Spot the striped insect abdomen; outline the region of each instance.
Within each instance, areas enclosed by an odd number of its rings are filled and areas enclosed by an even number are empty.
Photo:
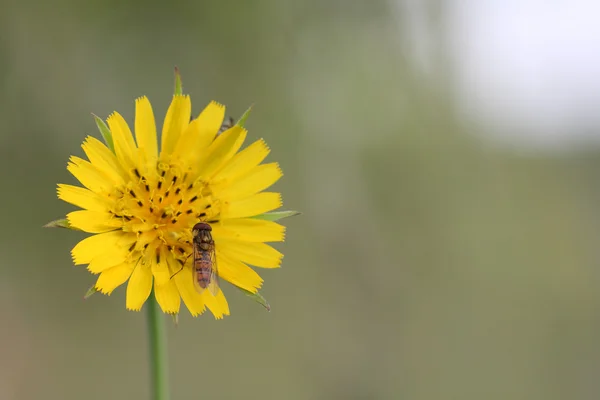
[[[209,251],[200,251],[200,257],[194,260],[194,266],[195,278],[199,286],[203,289],[207,287],[211,280],[212,268],[212,260]]]

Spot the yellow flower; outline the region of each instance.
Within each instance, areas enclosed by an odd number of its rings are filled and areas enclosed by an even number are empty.
[[[239,152],[248,132],[237,124],[218,135],[224,119],[224,107],[212,101],[196,118],[191,120],[191,102],[189,96],[175,95],[165,117],[159,148],[154,116],[150,102],[144,96],[136,101],[134,138],[124,118],[115,111],[107,120],[114,146],[114,152],[97,139],[88,136],[82,146],[89,161],[72,156],[67,168],[85,188],[63,184],[58,184],[58,198],[84,209],[69,213],[66,218],[72,227],[94,234],[78,243],[71,251],[75,265],[87,264],[88,271],[99,276],[94,286],[97,291],[108,294],[127,281],[126,309],[139,311],[153,288],[157,300],[164,313],[179,313],[181,298],[193,316],[199,315],[208,307],[217,319],[229,314],[228,302],[220,289],[215,297],[209,290],[199,292],[195,289],[192,272],[192,228],[199,220],[211,224],[220,278],[255,294],[264,281],[249,265],[266,268],[280,267],[283,255],[264,242],[283,241],[285,228],[278,223],[253,217],[280,207],[282,202],[280,193],[264,191],[281,177],[282,173],[277,163],[261,164],[270,151],[263,140],[258,140]]]

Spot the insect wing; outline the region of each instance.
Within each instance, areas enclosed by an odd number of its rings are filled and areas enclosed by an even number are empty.
[[[209,251],[212,263],[212,267],[210,277],[210,281],[208,287],[213,296],[217,296],[219,289],[219,282],[218,267],[216,254],[214,244]]]

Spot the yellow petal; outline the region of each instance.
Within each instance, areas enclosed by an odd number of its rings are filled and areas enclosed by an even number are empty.
[[[175,282],[174,280],[169,280],[166,284],[162,285],[158,285],[155,279],[154,288],[156,299],[160,306],[163,312],[172,314],[178,312],[180,307],[180,302],[181,298]]]
[[[158,156],[157,137],[156,126],[153,111],[149,101],[146,96],[136,99],[135,129],[135,133],[138,147],[145,155],[145,159],[151,163],[155,162]]]
[[[282,204],[281,196],[279,193],[267,192],[261,192],[241,200],[237,200],[229,202],[223,205],[221,212],[221,219],[250,217],[258,215],[279,208]]]
[[[205,304],[200,294],[195,290],[190,264],[182,269],[179,266],[179,273],[176,269],[173,279],[175,281],[180,294],[187,308],[192,316],[196,316],[202,314],[205,309]],[[175,269],[179,264],[171,257],[171,269]]]
[[[198,150],[205,150],[214,139],[221,126],[222,125],[225,113],[225,107],[215,101],[211,101],[203,110],[199,115],[197,119],[200,124],[200,137],[202,138],[201,142],[206,146]]]
[[[87,268],[91,273],[96,274],[100,273],[110,268],[123,263],[126,262],[129,254],[130,253],[128,249],[123,247],[118,247],[120,248],[115,248],[110,251],[106,251],[102,254],[97,256],[92,259]]]
[[[244,199],[269,187],[275,183],[283,174],[277,162],[257,166],[252,169],[246,174],[231,183],[227,186],[221,189],[217,188],[214,189],[217,197],[231,199]]]
[[[161,140],[161,157],[168,155],[172,153],[178,141],[180,136],[190,122],[191,108],[191,102],[189,96],[175,95],[167,112],[163,126]]]
[[[83,149],[91,163],[93,165],[100,171],[110,178],[111,181],[116,184],[122,184],[129,178],[118,161],[114,153],[110,150],[101,142],[94,137],[88,136],[82,145]]]
[[[169,267],[167,261],[168,253],[165,248],[163,245],[157,252],[153,252],[152,256],[149,259],[151,270],[157,284],[161,286],[167,283],[171,278],[172,273],[169,271]]]
[[[200,113],[199,117],[192,121],[182,135],[179,140],[173,155],[179,158],[184,162],[190,164],[197,164],[200,159],[205,155],[209,146],[213,141],[223,121],[225,110],[224,106],[213,101]]]
[[[211,294],[209,290],[205,290],[201,295],[202,299],[213,314],[216,319],[222,319],[226,315],[230,315],[229,307],[226,299],[224,295],[222,290],[219,290],[216,297]]]
[[[127,281],[131,274],[134,268],[135,264],[133,263],[123,263],[123,264],[110,268],[102,272],[99,277],[95,285],[96,289],[101,292],[105,294],[110,294],[114,289],[122,284]]]
[[[252,292],[254,293],[262,286],[263,280],[256,272],[245,264],[238,260],[234,260],[227,256],[221,252],[217,252],[218,273],[221,278],[237,286]]]
[[[234,260],[240,260],[240,261],[254,266],[266,268],[275,268],[280,267],[283,254],[276,250],[272,247],[264,243],[256,243],[240,241],[235,241],[226,239],[222,239],[217,243],[215,245],[222,254],[229,259]]]
[[[136,168],[136,146],[131,132],[127,123],[119,113],[115,112],[110,115],[107,121],[113,137],[116,156],[120,163],[124,166],[126,171],[130,173]]]
[[[79,211],[75,211],[67,214],[67,218],[70,224],[74,227],[89,233],[102,233],[112,231],[121,227],[123,222],[106,212],[100,212],[84,210]]]
[[[192,164],[188,161],[190,157],[198,157],[199,152],[197,143],[200,141],[200,122],[196,119],[191,121],[182,133],[172,153],[172,160],[179,159],[183,165],[187,165]]]
[[[73,259],[75,265],[88,264],[96,257],[108,253],[115,251],[119,251],[123,248],[128,248],[135,242],[136,238],[135,234],[127,234],[119,230],[110,232],[93,235],[82,240],[73,248],[71,252]]]
[[[222,166],[237,152],[245,140],[247,132],[245,129],[238,126],[234,126],[217,137],[208,148],[204,160],[199,162],[198,171],[199,169],[199,178],[205,180],[209,180],[218,170]]]
[[[285,236],[285,227],[275,222],[249,218],[242,218],[238,219],[224,219],[218,223],[212,224],[213,235],[217,243],[221,238],[254,242],[276,242],[283,241]]]
[[[58,184],[58,198],[69,203],[88,210],[100,212],[106,212],[109,208],[105,198],[87,189],[75,186],[63,184]]]
[[[219,181],[231,181],[244,174],[249,170],[260,164],[266,157],[269,154],[270,150],[262,138],[260,139],[238,153],[216,174],[214,180]]]
[[[68,171],[76,178],[87,188],[95,192],[100,193],[110,190],[116,183],[91,163],[78,157],[72,156],[67,167]]]
[[[152,288],[152,274],[150,269],[140,263],[138,263],[130,277],[129,280],[126,293],[126,308],[130,310],[139,311],[149,296]]]

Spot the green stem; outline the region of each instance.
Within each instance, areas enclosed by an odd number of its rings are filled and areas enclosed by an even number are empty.
[[[166,334],[162,313],[153,293],[152,292],[147,302],[148,324],[151,375],[152,395],[152,400],[169,400],[168,373],[168,364]]]

